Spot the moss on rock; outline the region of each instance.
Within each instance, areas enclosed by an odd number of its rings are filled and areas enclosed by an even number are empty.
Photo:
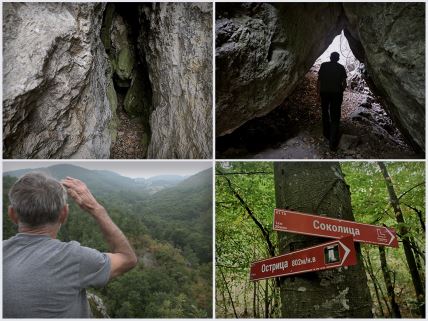
[[[115,11],[115,5],[113,4],[107,4],[105,11],[104,16],[103,24],[101,29],[100,36],[105,49],[107,53],[109,53],[111,48],[111,28],[114,15]]]
[[[143,157],[146,158],[147,156],[148,148],[150,141],[150,136],[149,132],[144,132],[142,136],[141,144],[143,148]],[[146,125],[144,130],[149,131],[149,128],[146,128]]]
[[[106,92],[112,114],[112,117],[109,124],[109,129],[111,138],[113,143],[116,141],[117,136],[118,118],[116,113],[118,104],[117,96],[113,83],[112,78],[110,78],[110,80],[107,85]]]
[[[127,92],[124,102],[124,108],[129,115],[132,116],[137,117],[137,116],[141,117],[145,120],[149,118],[151,110],[151,104],[149,92],[147,90],[147,86],[144,82],[141,72],[135,72],[131,85]]]
[[[123,80],[126,80],[131,79],[133,72],[135,60],[133,52],[133,50],[131,50],[130,46],[124,46],[120,51],[117,58],[117,65],[116,72],[119,78]]]

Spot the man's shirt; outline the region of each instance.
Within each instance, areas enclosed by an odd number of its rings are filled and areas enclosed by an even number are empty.
[[[344,90],[343,84],[347,77],[345,68],[340,64],[336,62],[325,62],[321,64],[319,72],[318,71],[320,86],[320,92],[327,93],[342,93]]]
[[[110,274],[111,265],[109,257],[105,254],[93,249],[81,246],[77,241],[62,242],[45,235],[37,235],[20,233],[3,242],[3,317],[10,318],[86,318],[90,317],[90,310],[86,295],[86,287],[103,287],[108,283]]]

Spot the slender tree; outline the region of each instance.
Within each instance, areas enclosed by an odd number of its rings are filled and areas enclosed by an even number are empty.
[[[358,255],[358,264],[350,267],[307,273],[291,277],[282,278],[280,283],[282,307],[282,317],[293,318],[324,318],[328,317],[347,318],[351,317],[366,318],[372,318],[372,303],[363,264],[360,257],[360,247],[356,244]],[[314,214],[322,214],[331,217],[354,220],[351,204],[349,188],[346,183],[339,164],[331,162],[281,162],[274,165],[276,204],[278,208],[286,208]],[[282,232],[278,234],[280,251],[284,253],[324,242],[326,239]]]
[[[397,222],[400,224],[400,233],[407,262],[412,279],[416,294],[419,305],[419,310],[421,317],[425,318],[425,295],[422,282],[418,271],[416,261],[414,256],[409,238],[407,234],[407,230],[405,226],[405,222],[403,214],[401,209],[399,200],[395,191],[393,183],[386,166],[383,162],[377,162],[380,168],[384,178],[388,192],[389,196],[390,203],[394,211]]]
[[[395,299],[395,295],[394,286],[391,279],[391,272],[387,264],[386,256],[385,252],[385,248],[381,246],[379,246],[379,250],[381,266],[382,271],[384,278],[385,284],[387,289],[387,293],[390,303],[392,311],[392,317],[395,318],[401,318],[401,313],[398,305]]]
[[[381,299],[384,300],[386,307],[387,311],[391,316],[391,312],[389,308],[388,303],[385,299],[382,292],[382,289],[375,275],[371,262],[369,253],[365,253],[365,257],[363,254],[361,257],[363,261],[365,268],[369,275],[372,281],[373,287],[375,291],[375,295],[378,303],[380,312],[382,317],[385,317],[385,314],[383,310],[382,303]]]

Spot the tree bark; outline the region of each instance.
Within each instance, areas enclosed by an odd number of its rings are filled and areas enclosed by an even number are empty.
[[[381,315],[381,317],[385,318],[385,314],[383,310],[381,298],[381,289],[374,274],[369,255],[364,256],[363,254],[362,259],[366,262],[365,265],[366,271],[367,271],[373,283],[373,285],[375,292],[376,297]],[[385,302],[386,307],[389,313],[390,316],[390,308],[389,310],[388,302]],[[383,296],[382,294],[382,299],[384,299]]]
[[[395,294],[394,287],[391,280],[390,270],[389,270],[386,259],[385,251],[384,247],[380,246],[379,245],[379,250],[381,265],[382,272],[384,277],[384,280],[386,285],[388,298],[389,298],[392,310],[392,317],[395,318],[401,318],[401,313],[398,305],[396,301],[395,300]]]
[[[257,289],[256,291],[257,282],[253,282],[253,318],[257,318],[257,314],[256,301],[256,295],[257,293],[256,294]]]
[[[372,318],[372,302],[363,265],[361,261],[360,247],[356,244],[358,256],[358,265],[349,267],[302,274],[291,277],[282,278],[281,285],[282,317],[293,318]],[[277,208],[285,208],[313,214],[322,214],[330,217],[354,220],[352,212],[350,194],[338,163],[328,162],[281,162],[274,165],[275,188]],[[278,232],[279,246],[281,254],[325,242],[328,239],[289,233]]]
[[[266,279],[265,282],[265,290],[264,295],[265,293],[264,302],[265,303],[264,310],[265,314],[264,315],[265,318],[269,318],[269,298],[268,279]]]
[[[409,238],[406,231],[403,225],[400,231],[401,237],[406,258],[409,269],[412,279],[416,294],[417,300],[419,303],[419,310],[421,317],[425,318],[425,295],[423,287],[412,250]],[[388,192],[389,193],[390,203],[394,211],[397,222],[404,224],[405,222],[400,205],[399,201],[396,194],[391,178],[385,165],[383,162],[378,162],[378,164],[384,177]]]
[[[223,273],[221,269],[219,269],[220,273],[222,277],[228,294],[234,314],[235,318],[239,318],[238,317],[235,307],[231,292],[230,291],[227,282]]]

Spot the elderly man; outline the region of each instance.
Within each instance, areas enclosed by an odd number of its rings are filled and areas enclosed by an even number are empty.
[[[41,173],[32,172],[23,176],[13,185],[9,193],[10,205],[8,212],[10,218],[18,227],[18,234],[3,242],[3,316],[7,318],[86,318],[91,316],[86,294],[86,287],[103,287],[113,278],[122,274],[133,268],[137,263],[136,255],[123,233],[113,222],[106,211],[96,200],[83,182],[69,177],[60,182]],[[97,250],[82,246],[77,241],[63,242],[56,239],[61,225],[65,223],[68,215],[67,192],[70,197],[95,220],[109,246],[111,253],[101,253]]]

